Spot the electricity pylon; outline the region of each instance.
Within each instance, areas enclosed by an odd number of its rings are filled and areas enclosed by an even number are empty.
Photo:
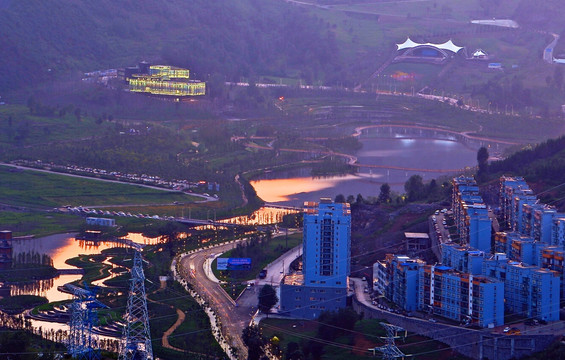
[[[126,323],[122,337],[122,346],[119,357],[120,360],[154,360],[153,356],[151,340],[145,288],[144,284],[145,280],[143,269],[143,261],[139,249],[136,249],[134,257],[134,262],[131,271],[130,287],[126,312],[124,319]]]
[[[71,319],[69,325],[70,331],[67,344],[68,350],[73,358],[83,360],[96,360],[100,359],[100,351],[98,337],[93,331],[93,327],[97,325],[98,321],[96,310],[107,306],[97,300],[93,291],[83,289],[77,286],[70,284],[64,285],[76,297],[70,308],[71,310]]]

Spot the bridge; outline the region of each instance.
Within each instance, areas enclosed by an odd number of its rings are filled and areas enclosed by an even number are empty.
[[[300,207],[284,205],[273,203],[265,203],[264,206],[266,207],[282,209],[298,211],[302,211],[304,207]]]
[[[55,269],[57,270],[57,274],[62,275],[82,275],[85,273],[84,269],[80,268],[76,268],[74,269]]]
[[[198,226],[216,226],[231,227],[235,227],[240,225],[242,224],[236,224],[224,222],[220,220],[220,221],[211,220],[211,219],[207,220],[184,218],[178,217],[180,218],[176,218],[172,221],[176,221],[187,225]]]

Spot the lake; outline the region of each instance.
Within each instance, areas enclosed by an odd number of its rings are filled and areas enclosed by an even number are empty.
[[[404,182],[413,174],[419,174],[426,181],[446,175],[450,175],[476,165],[476,154],[479,146],[488,146],[491,154],[501,152],[505,146],[500,144],[469,140],[447,132],[417,129],[409,131],[395,127],[364,129],[359,138],[363,146],[356,154],[358,164],[362,164],[357,174],[351,175],[314,178],[310,175],[310,168],[305,168],[289,171],[267,173],[251,182],[258,195],[267,202],[301,207],[304,201],[315,201],[322,197],[334,198],[339,194],[347,195],[378,196],[382,183],[388,183],[395,192],[404,192]]]

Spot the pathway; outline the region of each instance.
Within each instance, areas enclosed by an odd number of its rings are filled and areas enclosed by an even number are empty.
[[[150,299],[147,295],[147,300],[153,303],[159,304],[160,305],[167,306],[170,308],[175,309],[178,317],[175,323],[168,329],[163,333],[161,341],[163,347],[173,350],[181,352],[187,352],[186,350],[174,347],[175,346],[170,345],[168,338],[182,323],[185,319],[185,315],[183,311],[171,305],[158,301]],[[160,287],[151,293],[152,294],[165,289],[166,285],[166,282],[161,282]],[[202,355],[202,354],[191,352],[192,353]]]

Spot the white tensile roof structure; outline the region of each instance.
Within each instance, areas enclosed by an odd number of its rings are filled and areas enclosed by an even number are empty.
[[[439,44],[427,43],[417,43],[413,41],[408,37],[406,41],[400,44],[396,44],[398,51],[412,48],[420,46],[426,46],[435,47],[439,49],[446,50],[456,53],[464,48],[453,44],[452,40],[447,41],[444,43]]]

